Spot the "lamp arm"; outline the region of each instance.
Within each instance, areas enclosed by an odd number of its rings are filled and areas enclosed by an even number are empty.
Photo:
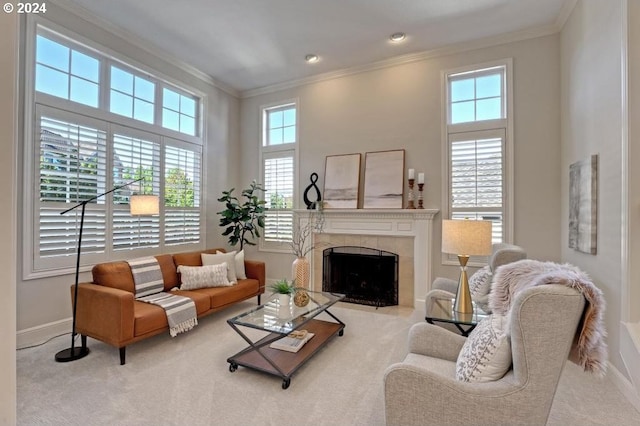
[[[66,214],[68,212],[77,208],[78,207],[83,206],[94,200],[95,200],[103,196],[113,192],[117,190],[130,185],[137,182],[141,181],[145,179],[144,177],[138,179],[119,186],[117,186],[108,191],[101,194],[93,197],[89,199],[85,200],[70,208],[60,213],[62,215]]]

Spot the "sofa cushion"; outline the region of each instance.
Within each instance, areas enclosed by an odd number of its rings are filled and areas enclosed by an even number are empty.
[[[188,297],[193,300],[196,306],[196,310],[198,315],[199,316],[205,313],[211,309],[210,298],[206,295],[194,292],[195,291],[179,290],[174,290],[170,293],[180,296]]]
[[[227,253],[212,254],[202,253],[201,256],[203,265],[218,265],[224,263],[227,265],[227,277],[229,282],[233,284],[237,284],[237,279],[235,265],[235,252]]]
[[[160,266],[161,271],[163,276],[164,284],[164,291],[169,291],[173,288],[179,286],[179,279],[173,259],[173,256],[169,254],[164,254],[162,255],[157,255],[155,256]]]
[[[247,279],[243,280],[239,280],[236,285],[229,287],[216,287],[193,290],[190,292],[199,293],[207,295],[210,299],[211,308],[216,309],[224,306],[253,296],[258,292],[259,286],[259,281],[255,279]]]
[[[167,328],[168,328],[168,323],[166,314],[163,308],[159,306],[139,301],[134,301],[134,336],[136,337]]]
[[[135,292],[132,272],[127,262],[123,261],[115,261],[95,265],[92,269],[93,283],[101,285],[127,291],[131,293]]]
[[[195,266],[202,266],[201,254],[204,253],[214,254],[219,251],[224,253],[226,250],[219,248],[210,249],[190,252],[181,253],[177,253],[173,255],[174,264],[176,268],[180,265]]]
[[[228,281],[227,274],[227,265],[225,261],[221,264],[197,266],[192,266],[180,265],[177,269],[180,276],[181,284],[180,289],[185,290],[192,290],[200,288],[227,286],[233,285]]]

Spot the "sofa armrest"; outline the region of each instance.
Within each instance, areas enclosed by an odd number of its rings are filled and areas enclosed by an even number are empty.
[[[76,322],[76,331],[81,334],[89,336],[118,347],[122,347],[124,342],[131,340],[134,336],[134,295],[127,291],[91,283],[79,283],[78,288],[78,294]],[[71,296],[73,302],[74,288],[72,284],[71,289]]]
[[[454,294],[457,292],[458,282],[452,279],[440,277],[438,277],[433,281],[431,289],[443,290]]]
[[[266,280],[265,264],[263,261],[249,260],[245,260],[245,271],[247,278],[257,279],[259,281],[259,285],[264,293],[264,289]]]
[[[455,362],[461,349],[465,342],[466,338],[451,332],[441,327],[426,323],[416,323],[409,329],[408,348],[408,352],[448,360]]]

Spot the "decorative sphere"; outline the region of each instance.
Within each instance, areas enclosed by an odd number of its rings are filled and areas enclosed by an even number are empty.
[[[303,290],[299,290],[295,292],[294,297],[294,304],[299,307],[303,307],[307,305],[309,303],[310,299],[310,298],[307,292]]]

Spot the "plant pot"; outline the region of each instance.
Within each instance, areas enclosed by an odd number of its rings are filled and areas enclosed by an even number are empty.
[[[290,303],[290,295],[288,294],[278,294],[278,298],[279,304],[280,307],[284,307],[288,308]]]
[[[310,264],[309,260],[305,257],[298,257],[293,261],[292,266],[292,277],[295,281],[295,287],[304,288],[309,288],[310,278]]]

